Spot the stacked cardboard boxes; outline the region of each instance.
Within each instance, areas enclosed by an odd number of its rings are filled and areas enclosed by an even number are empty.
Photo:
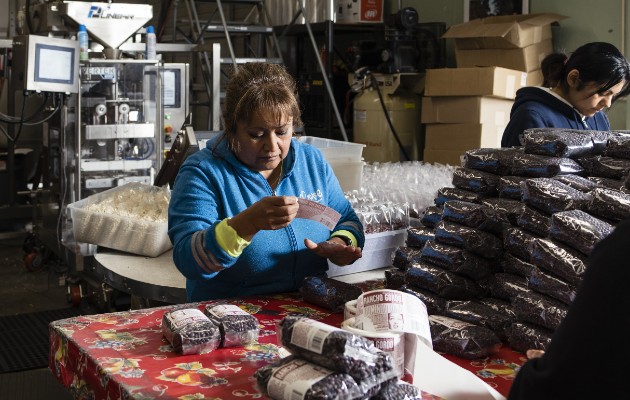
[[[455,39],[455,54],[457,67],[496,66],[528,72],[527,84],[531,86],[542,85],[542,74],[540,70],[541,61],[549,54],[553,52],[551,25],[567,17],[556,14],[531,14],[527,15],[516,15],[489,17],[452,26],[442,37]]]
[[[553,52],[551,25],[566,17],[555,14],[531,14],[490,17],[475,20],[450,27],[443,37],[454,39],[457,68],[427,70],[424,98],[422,103],[421,122],[426,125],[423,161],[460,165],[460,156],[470,149],[484,147],[500,147],[501,136],[509,120],[510,112],[516,91],[522,87],[541,85],[543,80],[540,64],[544,57]]]
[[[423,158],[424,162],[434,162],[453,165],[460,165],[460,158],[467,150],[484,147],[500,147],[501,137],[509,119],[511,109],[516,91],[527,84],[527,73],[499,67],[473,67],[471,68],[448,68],[427,70],[425,86],[425,96],[422,101],[421,123],[425,125],[425,142]]]

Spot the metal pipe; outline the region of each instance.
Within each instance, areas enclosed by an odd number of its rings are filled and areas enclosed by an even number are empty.
[[[330,70],[324,66],[318,51],[318,48],[309,22],[303,6],[303,2],[299,1],[299,6],[305,20],[305,24],[318,64],[322,72],[322,75],[324,82],[330,101],[332,107],[338,122],[341,133],[345,142],[349,141],[344,127],[342,118],[337,107],[331,85],[329,79],[328,74]],[[327,43],[327,51],[331,52],[332,40],[332,35],[329,35]],[[331,31],[332,27],[332,21],[328,21],[329,26],[327,30]],[[330,57],[327,57],[327,63],[331,62]]]

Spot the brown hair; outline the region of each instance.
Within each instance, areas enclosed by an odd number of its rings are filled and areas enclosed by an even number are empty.
[[[226,94],[223,112],[224,126],[224,136],[228,138],[235,134],[237,122],[250,122],[255,113],[263,109],[270,110],[279,121],[283,116],[291,116],[293,120],[293,128],[302,126],[296,82],[283,66],[277,64],[263,63],[246,63],[233,70],[229,81],[226,87]]]

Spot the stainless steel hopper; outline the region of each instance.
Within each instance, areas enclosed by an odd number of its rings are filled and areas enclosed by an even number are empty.
[[[91,37],[100,43],[106,48],[116,49],[130,37],[152,19],[152,5],[142,4],[104,3],[73,1],[67,1],[62,4],[61,13],[65,15],[77,23],[85,25]]]

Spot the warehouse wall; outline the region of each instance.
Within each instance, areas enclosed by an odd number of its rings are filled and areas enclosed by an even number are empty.
[[[10,14],[9,10],[10,0],[0,0],[0,38],[5,39],[3,38],[8,38],[8,30],[10,19]]]

